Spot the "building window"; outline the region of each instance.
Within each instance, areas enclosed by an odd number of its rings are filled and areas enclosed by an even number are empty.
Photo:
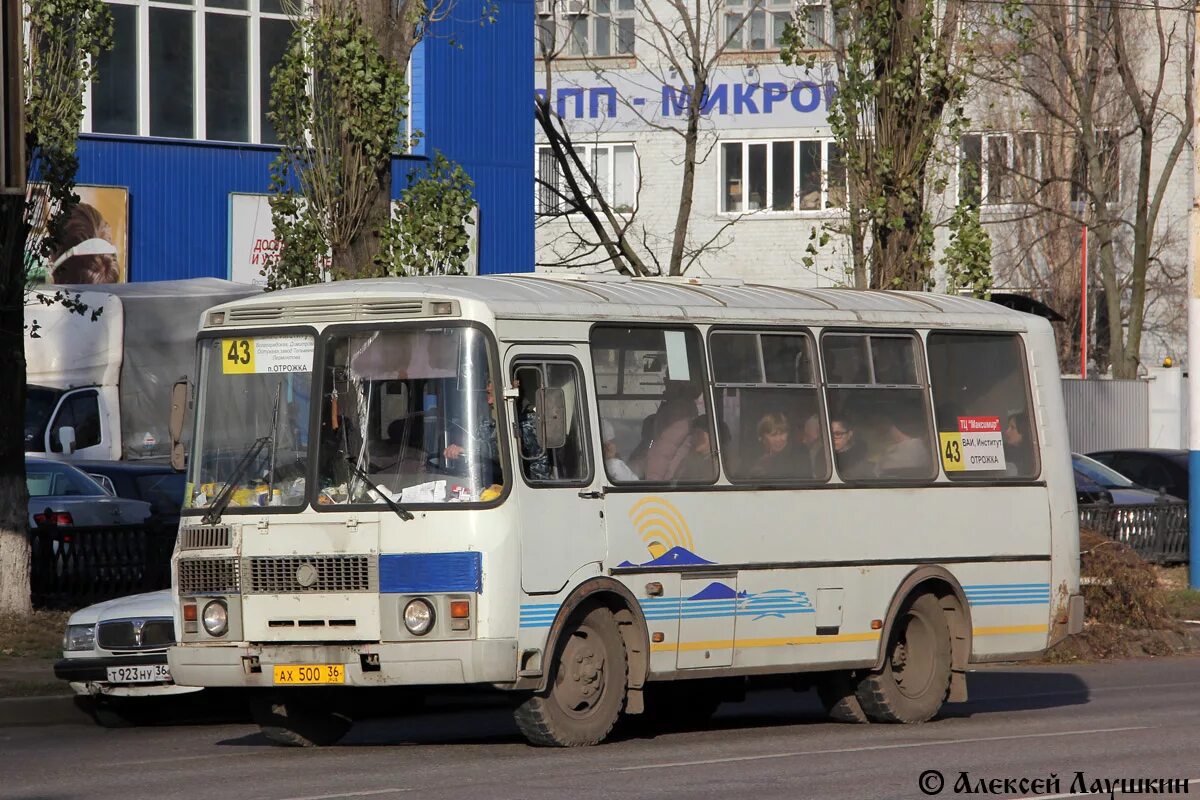
[[[538,36],[539,48],[543,57],[562,55],[573,57],[594,57],[632,55],[635,49],[635,0],[538,0]]]
[[[816,211],[844,208],[846,203],[846,172],[841,148],[831,140],[817,139],[790,139],[760,142],[723,142],[721,146],[721,213]]]
[[[781,45],[785,27],[794,17],[806,38],[811,34],[819,34],[820,41],[824,41],[825,23],[825,8],[823,0],[800,0],[799,4],[792,0],[725,0],[724,25],[727,51],[751,51],[778,50]]]
[[[1089,166],[1082,141],[1077,139],[1073,157],[1071,179],[1071,202],[1086,203],[1092,202],[1093,192],[1098,195],[1103,192],[1106,204],[1118,203],[1120,199],[1120,136],[1118,131],[1110,129],[1095,130],[1095,137],[1098,154],[1098,165],[1102,175],[1096,181],[1089,173]]]
[[[1040,182],[1041,164],[1040,137],[1036,132],[1024,132],[988,134],[978,133],[964,134],[960,140],[959,191],[960,199],[983,205],[1000,205],[1029,201],[1036,192]]]
[[[279,140],[265,115],[269,107],[271,70],[282,58],[294,28],[280,0],[108,0],[114,21],[114,48],[98,57],[98,78],[89,88],[85,132],[229,141],[275,143]]]
[[[634,145],[625,143],[619,144],[577,144],[576,151],[596,182],[600,194],[615,213],[622,214],[632,213],[637,208],[638,166]],[[537,149],[537,214],[547,216],[576,213],[579,209],[549,145],[540,145]],[[588,199],[590,207],[599,209],[599,203],[594,196]],[[578,176],[581,190],[587,191],[586,181]]]

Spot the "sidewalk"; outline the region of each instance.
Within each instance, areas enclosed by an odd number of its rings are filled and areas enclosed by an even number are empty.
[[[38,658],[20,658],[0,656],[0,727],[28,725],[75,724],[94,724],[90,716],[76,704],[74,695],[67,683],[56,678],[53,673],[54,659]]]

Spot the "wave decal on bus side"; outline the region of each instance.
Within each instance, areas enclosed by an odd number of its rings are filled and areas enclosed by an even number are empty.
[[[808,595],[804,592],[781,588],[757,593],[738,592],[726,584],[715,581],[689,598],[643,598],[639,600],[647,621],[712,618],[735,616],[749,618],[753,621],[769,618],[781,619],[791,615],[815,613],[815,609]],[[520,628],[550,627],[557,615],[559,604],[523,604],[520,608]]]
[[[991,584],[962,586],[970,605],[975,606],[1008,605],[1046,605],[1050,603],[1050,583],[1026,583],[1024,584]]]

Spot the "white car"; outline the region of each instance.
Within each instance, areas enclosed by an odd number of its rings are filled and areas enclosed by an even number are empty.
[[[98,698],[134,698],[181,694],[199,691],[199,687],[180,687],[172,681],[167,663],[167,648],[175,642],[171,590],[161,590],[101,602],[79,610],[69,618],[64,637],[63,658],[54,664],[55,677],[68,681],[75,693]],[[118,714],[125,705],[119,700],[110,706]]]

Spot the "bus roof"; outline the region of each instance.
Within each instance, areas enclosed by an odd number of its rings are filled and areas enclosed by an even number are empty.
[[[729,279],[671,278],[633,278],[604,275],[571,275],[550,273],[477,276],[450,276],[343,281],[284,290],[219,306],[230,313],[224,324],[289,323],[383,320],[426,315],[420,307],[403,300],[447,300],[483,305],[499,319],[676,320],[726,322],[733,321],[810,322],[831,321],[951,323],[951,319],[972,318],[974,325],[1023,330],[1048,324],[1043,319],[992,303],[961,296],[933,293],[797,287],[750,283]]]

